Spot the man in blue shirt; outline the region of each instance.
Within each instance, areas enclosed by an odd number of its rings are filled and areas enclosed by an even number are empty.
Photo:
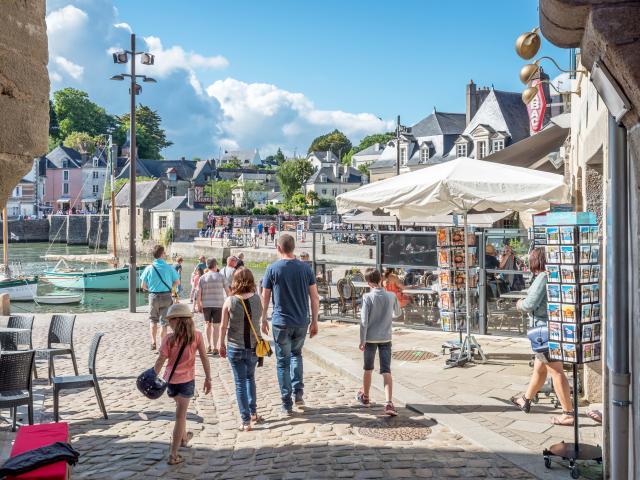
[[[282,406],[281,412],[285,416],[291,416],[293,404],[292,393],[295,397],[295,405],[304,406],[303,393],[304,392],[302,350],[308,329],[311,338],[318,333],[319,298],[315,278],[309,265],[298,260],[294,255],[295,241],[290,234],[282,234],[277,241],[277,251],[281,259],[267,267],[262,284],[262,331],[268,335],[269,327],[267,319],[267,312],[273,292],[272,326],[277,364],[277,375],[281,392]],[[309,317],[309,300],[311,300],[311,321]]]
[[[151,350],[156,350],[156,336],[159,322],[161,329],[161,341],[167,333],[167,322],[165,318],[168,308],[173,304],[172,295],[172,289],[180,284],[179,274],[173,267],[166,263],[166,257],[165,248],[161,245],[156,245],[153,250],[154,261],[145,268],[141,276],[141,285],[143,289],[149,292]]]

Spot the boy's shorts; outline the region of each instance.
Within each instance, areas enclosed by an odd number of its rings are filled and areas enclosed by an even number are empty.
[[[169,383],[167,386],[167,392],[168,396],[172,398],[178,396],[186,398],[191,398],[194,396],[195,388],[195,380],[193,380],[184,383],[174,384]]]
[[[392,342],[387,342],[383,343],[366,343],[364,351],[364,371],[374,370],[376,348],[379,352],[380,374],[391,373],[390,366],[392,349],[391,351]]]
[[[216,307],[203,307],[203,311],[204,321],[208,323],[218,324],[221,323],[222,317],[222,308]]]

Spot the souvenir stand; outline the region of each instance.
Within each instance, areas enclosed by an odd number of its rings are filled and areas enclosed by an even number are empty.
[[[460,366],[473,358],[474,353],[479,354],[482,360],[487,360],[480,346],[472,335],[470,329],[471,319],[478,305],[477,285],[478,281],[478,252],[475,232],[469,229],[465,221],[465,228],[455,227],[439,227],[436,232],[439,288],[439,307],[442,330],[450,332],[459,331],[459,342],[446,342],[443,346],[443,350],[450,349],[451,357],[447,362],[447,367]],[[463,331],[466,331],[466,337],[462,339]]]
[[[602,460],[602,453],[600,447],[579,443],[578,406],[578,365],[599,360],[601,356],[600,274],[598,228],[594,214],[586,212],[559,212],[547,214],[545,221],[545,250],[547,269],[547,283],[549,351],[550,359],[572,364],[573,380],[574,444],[562,442],[551,446],[543,452],[546,467],[550,469],[552,455],[569,461],[572,478],[579,478],[578,460]]]

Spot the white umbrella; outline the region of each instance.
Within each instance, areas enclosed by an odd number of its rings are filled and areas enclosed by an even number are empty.
[[[468,259],[467,213],[472,209],[479,211],[490,209],[501,211],[510,210],[535,213],[548,209],[552,202],[565,202],[568,196],[568,190],[562,175],[461,157],[444,163],[366,185],[335,198],[339,214],[355,208],[362,210],[374,210],[380,208],[403,219],[419,216],[429,216],[449,213],[453,209],[463,214],[465,233],[465,252]],[[466,261],[466,320],[467,334],[459,357],[471,359],[472,346],[476,346],[483,357],[482,351],[470,332],[469,268]]]

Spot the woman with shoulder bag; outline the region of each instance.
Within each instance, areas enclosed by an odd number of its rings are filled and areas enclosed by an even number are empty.
[[[256,351],[261,355],[268,354],[265,349],[269,350],[268,344],[262,339],[260,332],[260,321],[262,313],[262,306],[260,297],[256,292],[256,286],[252,272],[246,268],[240,268],[234,273],[231,288],[231,294],[225,301],[222,311],[222,320],[218,348],[220,356],[228,358],[234,375],[237,401],[242,422],[239,431],[251,431],[252,423],[258,423],[263,420],[257,413],[255,371],[259,358]],[[228,347],[224,344],[226,336]]]
[[[529,258],[530,271],[536,276],[530,287],[526,298],[518,301],[516,308],[520,311],[527,312],[534,328],[527,333],[531,341],[535,356],[533,372],[529,385],[525,393],[520,396],[515,396],[510,399],[513,404],[524,412],[529,413],[532,399],[544,385],[548,372],[551,376],[554,389],[563,410],[562,415],[551,418],[553,425],[573,426],[574,420],[574,413],[571,401],[569,382],[564,372],[562,361],[550,361],[547,341],[548,343],[548,331],[546,327],[548,322],[546,289],[547,279],[544,251],[540,248],[536,248],[531,251]]]
[[[173,465],[181,463],[185,460],[178,452],[179,446],[186,447],[193,436],[192,432],[186,432],[186,419],[188,407],[195,390],[195,365],[196,351],[198,352],[205,372],[204,393],[208,394],[211,389],[211,377],[210,366],[201,332],[196,329],[190,309],[187,304],[178,303],[171,306],[166,314],[166,318],[173,332],[163,338],[157,360],[154,366],[155,373],[159,374],[164,364],[168,360],[167,368],[165,369],[164,380],[168,382],[167,387],[167,394],[176,402],[176,417],[171,444],[171,449],[168,464]]]

